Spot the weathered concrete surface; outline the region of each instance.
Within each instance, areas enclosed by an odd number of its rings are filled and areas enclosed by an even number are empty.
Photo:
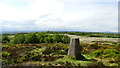
[[[75,59],[82,59],[83,57],[81,54],[82,49],[83,49],[81,45],[80,47],[80,43],[79,38],[71,38],[70,44],[68,52],[68,56],[75,57],[77,58]]]

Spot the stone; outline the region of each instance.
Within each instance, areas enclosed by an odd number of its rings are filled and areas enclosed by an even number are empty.
[[[81,54],[81,52],[83,48],[84,47],[80,46],[80,43],[79,38],[71,38],[69,47],[68,52],[68,56],[75,57],[77,58],[75,59],[83,59],[84,58]]]

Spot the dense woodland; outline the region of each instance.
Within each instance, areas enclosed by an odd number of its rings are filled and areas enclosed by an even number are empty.
[[[102,43],[110,42],[110,45],[97,44],[101,42],[101,41],[93,41],[95,42],[91,44],[87,43],[82,43],[81,41],[80,45],[84,48],[82,51],[82,55],[87,59],[83,60],[77,60],[74,58],[68,57],[67,54],[69,46],[70,39],[71,38],[64,34],[78,35],[80,36],[93,37],[110,38],[118,38],[118,34],[116,33],[99,33],[81,32],[60,32],[46,31],[48,32],[44,32],[26,33],[6,34],[3,34],[1,39],[2,45],[2,54],[1,52],[2,58],[2,65],[5,66],[103,66],[101,67],[108,66],[119,66],[120,64],[120,47],[118,42],[104,41],[102,41]]]

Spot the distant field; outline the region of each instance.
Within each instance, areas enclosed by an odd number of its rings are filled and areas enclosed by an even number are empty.
[[[87,37],[75,35],[73,35],[65,34],[68,35],[70,37],[76,37],[80,39],[80,41],[88,43],[94,41],[107,41],[118,42],[118,38],[104,38],[92,37]]]

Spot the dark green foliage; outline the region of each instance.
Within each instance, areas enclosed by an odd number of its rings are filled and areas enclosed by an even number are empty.
[[[58,33],[52,34],[48,34],[45,32],[40,32],[38,33],[32,33],[24,34],[18,33],[14,35],[16,36],[12,37],[14,38],[10,40],[11,43],[16,44],[30,43],[59,43],[60,42],[65,43],[69,43],[70,39],[67,35],[57,34]]]
[[[15,36],[11,41],[11,43],[17,44],[30,43],[37,43],[38,42],[37,37],[35,33],[31,33],[24,35],[26,34],[21,34],[17,33],[19,34],[15,34]]]
[[[91,66],[97,66],[98,67],[99,66],[101,68],[106,66],[101,62],[93,62],[95,63],[90,63],[89,62],[88,67]]]
[[[8,36],[2,36],[2,43],[6,43],[10,42],[10,40]]]
[[[25,39],[25,37],[22,33],[21,35],[16,36],[18,42],[16,43],[20,43],[18,44],[23,43],[24,43]]]
[[[57,62],[57,64],[59,64],[65,67],[66,68],[81,68],[81,64],[80,63],[76,63],[65,61],[63,62]]]
[[[16,37],[14,38],[12,39],[14,40],[10,40],[10,43],[13,44],[17,44],[18,42]]]
[[[117,54],[119,54],[119,51],[115,49],[105,49],[103,53],[104,54],[112,53]]]
[[[63,41],[62,40],[63,35],[55,34],[55,40],[54,41],[58,43]]]
[[[114,44],[111,46],[115,47],[120,48],[120,44]]]
[[[2,57],[7,57],[11,55],[11,53],[7,52],[2,52]]]
[[[24,43],[24,42],[26,38],[24,34],[19,35],[17,36],[18,40],[18,43]]]
[[[97,50],[93,52],[92,52],[91,56],[97,57],[101,56],[103,51]]]
[[[59,43],[60,42],[65,43],[69,43],[69,39],[70,39],[68,36],[55,33],[51,32],[46,32],[50,34],[46,34],[45,32],[39,32],[37,35],[38,38],[40,43]],[[51,34],[52,33],[54,34]]]
[[[70,37],[69,37],[66,35],[62,37],[63,44],[64,43],[69,43],[70,41]]]
[[[46,34],[44,32],[40,32],[36,34],[38,35],[37,36],[40,43],[43,43],[44,42],[44,38]]]
[[[118,50],[114,49],[106,49],[104,50],[97,50],[91,53],[90,55],[94,57],[98,57],[107,58],[118,58],[119,57],[120,59],[120,52]]]
[[[56,33],[52,32],[45,32],[47,33],[43,32],[39,32],[38,34],[37,32],[37,36],[38,38],[40,43],[59,43],[60,42],[65,43],[69,43],[70,42],[70,38],[66,35],[59,34],[55,32]],[[48,33],[50,34],[45,34]]]
[[[11,36],[15,34],[11,34],[7,33],[9,34],[2,34],[2,36]]]
[[[77,35],[90,37],[100,37],[113,38],[120,38],[120,36],[118,36],[118,33],[106,33],[94,32],[60,32],[63,33],[74,35]]]
[[[54,37],[52,36],[48,36],[50,37],[45,37],[44,40],[45,43],[53,43],[54,41]]]
[[[15,36],[11,41],[11,43],[16,44],[21,44],[25,42],[25,38],[26,39],[24,34],[15,34]]]
[[[102,57],[106,58],[111,57],[115,58],[119,57],[120,59],[120,52],[118,50],[114,49],[105,49],[103,53],[105,55]]]
[[[25,43],[38,43],[39,42],[37,37],[35,33],[30,33],[26,35]]]

